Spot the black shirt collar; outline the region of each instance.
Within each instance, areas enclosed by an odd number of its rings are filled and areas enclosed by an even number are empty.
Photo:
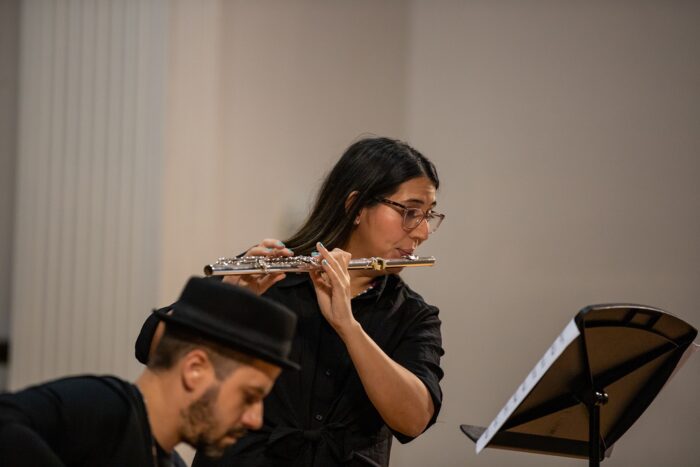
[[[389,290],[399,286],[403,283],[401,279],[397,274],[387,274],[382,276],[378,276],[373,282],[373,288],[365,293],[358,296],[355,299],[363,302],[372,298],[376,303],[384,294],[385,290]],[[277,285],[282,288],[295,287],[308,282],[308,287],[314,287],[307,273],[287,273],[287,277]]]

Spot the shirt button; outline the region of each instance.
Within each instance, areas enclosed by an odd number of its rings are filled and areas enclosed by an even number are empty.
[[[319,422],[323,420],[323,416],[320,414],[316,414],[314,418],[318,421],[319,421]]]
[[[329,377],[330,377],[332,373],[330,369],[326,369],[328,370],[325,370],[325,375]]]

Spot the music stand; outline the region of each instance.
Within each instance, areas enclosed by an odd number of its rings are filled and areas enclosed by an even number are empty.
[[[585,307],[571,321],[487,428],[461,424],[460,429],[476,443],[476,453],[487,447],[492,447],[590,459],[589,466],[598,466],[604,455],[609,455],[613,445],[632,425],[650,404],[673,373],[699,345],[693,343],[698,331],[683,321],[659,309],[641,305],[623,304],[604,304]]]

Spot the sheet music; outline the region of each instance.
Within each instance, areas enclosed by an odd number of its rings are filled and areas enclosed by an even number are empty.
[[[549,368],[572,342],[581,334],[573,318],[531,371],[496,417],[481,435],[476,444],[476,454],[480,453],[503,425],[504,423],[530,392]]]

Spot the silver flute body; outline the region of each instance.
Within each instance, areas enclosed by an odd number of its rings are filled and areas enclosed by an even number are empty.
[[[309,272],[321,268],[319,256],[266,257],[268,256],[247,256],[235,258],[220,258],[214,263],[204,266],[204,275],[211,276],[282,273],[295,272]],[[409,256],[396,259],[386,259],[378,257],[351,259],[348,266],[349,270],[371,270],[382,271],[386,269],[412,267],[434,266],[436,258],[431,256],[425,257]]]

